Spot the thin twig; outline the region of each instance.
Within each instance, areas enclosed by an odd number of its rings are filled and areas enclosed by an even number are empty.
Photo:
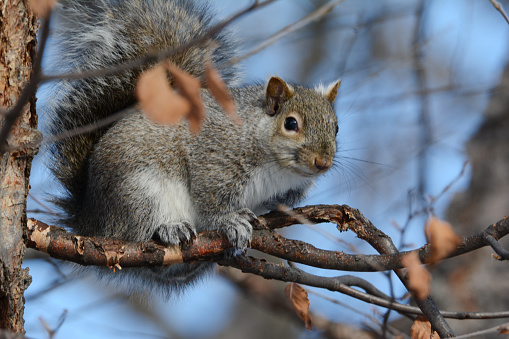
[[[130,106],[117,112],[102,119],[89,124],[77,127],[73,129],[63,131],[63,132],[45,137],[41,140],[37,140],[19,145],[17,146],[7,147],[6,151],[14,151],[31,147],[48,145],[58,141],[66,139],[75,136],[95,131],[103,127],[105,127],[126,116],[132,112],[135,108],[135,106]]]
[[[177,54],[190,48],[190,47],[202,44],[236,20],[239,18],[252,11],[263,7],[275,1],[276,0],[268,0],[261,2],[255,1],[247,8],[233,15],[227,19],[219,23],[212,27],[203,34],[188,42],[177,47],[165,50],[147,54],[143,56],[112,67],[90,70],[82,72],[77,72],[53,75],[43,75],[41,78],[41,82],[47,82],[53,80],[71,80],[112,75],[121,73],[127,70],[134,69],[153,62],[159,62],[166,59],[171,56]]]
[[[379,306],[392,309],[400,313],[405,314],[423,315],[422,310],[417,307],[402,304],[363,292],[343,284],[338,279],[339,277],[324,277],[311,274],[294,267],[283,266],[253,257],[240,256],[235,258],[220,259],[217,261],[220,265],[233,267],[239,269],[245,273],[249,273],[261,276],[267,279],[273,279],[288,282],[294,282],[309,286],[327,289],[331,291],[339,292],[357,299]],[[444,317],[458,319],[482,319],[505,318],[509,318],[509,312],[474,312],[452,311],[439,311]]]
[[[491,235],[487,235],[485,238],[487,243],[488,243],[497,254],[500,257],[496,259],[503,260],[509,260],[509,251],[505,250],[499,242]]]
[[[507,323],[487,329],[469,333],[464,335],[457,336],[456,339],[468,339],[477,337],[482,336],[483,338],[488,334],[494,333],[498,333],[498,335],[502,334],[500,330],[504,327],[508,327],[509,323]]]
[[[429,164],[428,159],[428,149],[432,142],[432,133],[431,118],[429,106],[429,102],[427,94],[421,94],[419,102],[420,106],[420,110],[418,115],[419,133],[419,141],[418,168],[418,194],[421,199],[424,197],[427,191],[428,182],[427,173]],[[415,75],[415,80],[418,91],[424,91],[427,86],[426,75],[421,44],[425,40],[423,35],[425,22],[424,18],[425,0],[420,0],[415,14],[415,23],[413,35],[413,44],[414,48],[412,61]]]
[[[52,209],[35,197],[33,194],[29,193],[28,196],[35,202],[43,208],[46,210],[44,211],[42,211],[36,210],[36,213],[46,213],[52,215],[58,215],[58,213],[57,213]]]
[[[268,38],[250,51],[241,56],[233,58],[228,61],[229,63],[234,64],[239,62],[257,53],[266,48],[287,35],[319,19],[330,12],[333,8],[343,2],[345,0],[339,0],[337,1],[329,2],[319,8],[303,18],[285,27]]]
[[[505,12],[502,5],[497,1],[495,0],[489,0],[493,6],[494,6],[497,11],[499,11],[509,25],[509,18]]]

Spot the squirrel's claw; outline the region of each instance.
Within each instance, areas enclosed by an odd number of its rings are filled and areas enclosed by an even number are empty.
[[[189,241],[196,236],[196,231],[193,225],[189,221],[185,220],[184,221],[167,224],[160,225],[158,229],[154,233],[153,239],[159,240],[166,245],[176,245],[183,241]]]
[[[229,213],[221,217],[218,221],[221,225],[220,230],[226,235],[232,246],[236,250],[244,251],[251,245],[252,231],[252,226],[250,221],[257,219],[256,215],[252,211],[247,208],[244,208],[237,211]]]

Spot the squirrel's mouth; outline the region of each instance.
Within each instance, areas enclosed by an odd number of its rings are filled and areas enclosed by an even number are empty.
[[[304,176],[302,177],[307,177],[311,178],[319,176],[323,174],[329,170],[331,166],[329,166],[326,168],[317,168],[317,167],[313,165],[309,166],[295,165],[297,166],[292,166],[292,171],[299,175]]]
[[[315,152],[302,148],[292,154],[286,154],[282,157],[281,154],[277,154],[276,157],[281,167],[303,177],[312,178],[322,175],[332,167],[334,155],[332,155]]]
[[[333,157],[327,156],[313,154],[313,155],[305,157],[305,161],[296,161],[293,167],[296,172],[304,176],[311,177],[315,177],[325,173],[332,167],[333,161]]]

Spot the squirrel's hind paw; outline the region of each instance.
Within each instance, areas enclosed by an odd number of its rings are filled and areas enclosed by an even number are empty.
[[[176,245],[183,241],[189,241],[196,236],[196,231],[193,225],[188,221],[184,220],[184,221],[165,224],[160,225],[153,235],[153,239],[158,240],[167,245]]]

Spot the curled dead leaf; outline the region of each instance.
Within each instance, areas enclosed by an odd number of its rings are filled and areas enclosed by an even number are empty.
[[[422,266],[422,264],[416,252],[412,252],[405,255],[401,258],[401,262],[404,267],[408,270],[408,275],[409,287],[413,293],[415,297],[421,300],[426,298],[430,292],[430,288],[431,276],[428,270]]]
[[[285,293],[291,302],[293,307],[299,318],[303,320],[305,324],[306,330],[312,330],[311,319],[309,313],[309,307],[310,303],[309,301],[307,292],[299,285],[295,283],[289,283],[285,288]]]
[[[504,334],[509,334],[509,326],[507,325],[501,325],[500,327],[499,325],[498,331],[499,335]]]
[[[174,78],[175,86],[179,89],[180,95],[186,99],[190,105],[190,109],[187,116],[191,132],[197,134],[202,126],[205,116],[205,110],[200,91],[201,89],[201,85],[199,80],[191,75],[185,72],[176,66],[169,62],[165,62],[166,69],[172,74]]]
[[[157,123],[174,125],[179,123],[181,119],[187,116],[191,109],[191,104],[184,98],[175,92],[169,84],[165,68],[159,65],[146,71],[139,78],[136,88],[136,94],[141,108],[149,119]]]
[[[432,337],[431,329],[431,325],[427,319],[423,316],[418,316],[412,325],[411,330],[411,338],[414,339],[425,339],[434,338],[438,339],[440,338],[437,332],[433,331],[433,335]]]
[[[445,258],[458,247],[461,242],[461,238],[456,234],[450,224],[435,217],[432,217],[426,222],[425,233],[428,242],[431,246],[431,254],[428,263],[433,264]]]
[[[205,65],[205,79],[206,85],[208,89],[212,95],[230,117],[233,122],[237,124],[242,123],[236,113],[236,105],[226,85],[222,79],[217,71],[207,62]]]

